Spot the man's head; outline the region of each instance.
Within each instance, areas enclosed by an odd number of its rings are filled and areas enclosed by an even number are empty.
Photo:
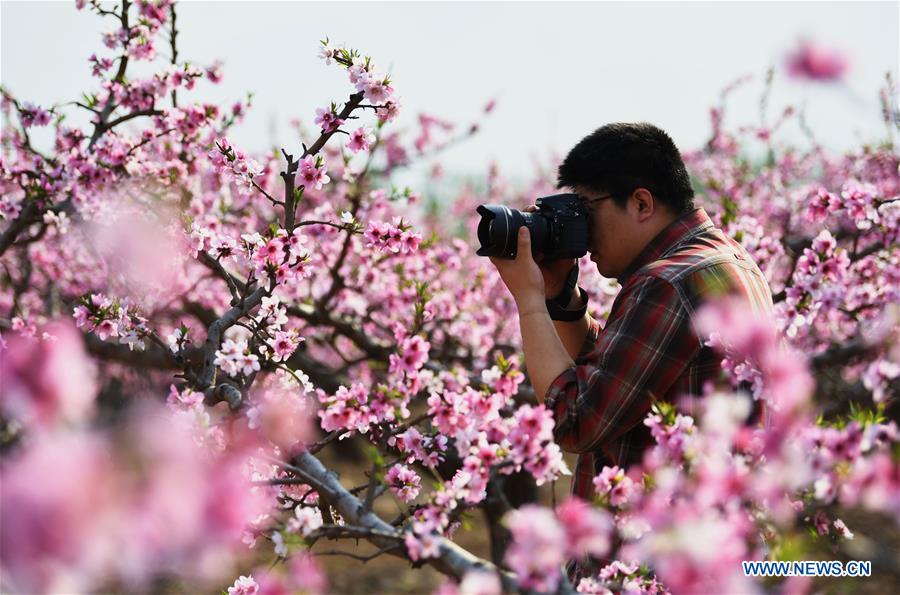
[[[692,210],[694,193],[680,153],[669,136],[662,130],[648,123],[614,123],[601,127],[583,139],[569,152],[558,171],[558,187],[570,189],[581,196],[591,214],[589,249],[600,273],[606,277],[618,277],[625,273],[628,266],[657,234],[676,218]]]

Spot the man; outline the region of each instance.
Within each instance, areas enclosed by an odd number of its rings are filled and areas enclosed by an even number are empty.
[[[640,461],[644,450],[654,442],[643,422],[655,399],[673,402],[684,395],[701,395],[705,383],[721,375],[721,357],[705,346],[695,331],[693,316],[704,301],[729,293],[745,300],[755,312],[772,312],[772,295],[763,274],[739,244],[716,229],[703,209],[693,207],[693,190],[680,154],[668,134],[649,124],[615,123],[602,127],[575,145],[559,168],[558,185],[579,194],[590,216],[589,253],[603,277],[616,278],[622,285],[603,329],[586,312],[585,293],[563,289],[574,260],[537,263],[532,256],[528,228],[520,228],[516,260],[492,259],[518,307],[526,367],[538,399],[554,412],[556,442],[565,450],[579,454],[573,481],[573,494],[589,501],[593,494],[592,478],[606,466],[626,467]]]

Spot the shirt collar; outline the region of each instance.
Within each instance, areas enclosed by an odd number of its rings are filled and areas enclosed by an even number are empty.
[[[703,208],[697,208],[681,216],[662,230],[651,240],[626,269],[625,273],[617,280],[622,286],[630,276],[645,265],[658,259],[683,240],[713,226],[713,223]]]

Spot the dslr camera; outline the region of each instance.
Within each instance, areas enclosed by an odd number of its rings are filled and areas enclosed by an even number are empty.
[[[517,236],[520,227],[525,226],[530,230],[533,256],[542,252],[546,261],[570,258],[579,258],[587,253],[589,226],[588,213],[577,194],[559,194],[537,198],[535,212],[522,212],[503,205],[479,205],[476,210],[481,216],[477,232],[480,247],[476,255],[515,260],[517,252]]]

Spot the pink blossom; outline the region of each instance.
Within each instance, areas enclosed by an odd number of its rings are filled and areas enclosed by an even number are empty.
[[[19,202],[13,201],[11,197],[5,196],[0,198],[0,215],[5,219],[10,220],[16,218],[19,214],[21,210],[21,205]]]
[[[379,104],[388,100],[391,96],[394,90],[387,78],[381,79],[369,78],[364,85],[365,98],[374,103]]]
[[[391,353],[390,366],[391,371],[398,371],[408,374],[415,374],[424,364],[428,360],[429,343],[419,336],[414,336],[403,341],[400,347],[401,354],[398,356]]]
[[[809,194],[808,201],[807,216],[810,221],[815,222],[820,222],[826,219],[829,214],[840,208],[840,204],[839,200],[823,188],[819,187]]]
[[[281,361],[287,360],[292,354],[297,347],[304,339],[296,336],[297,333],[285,331],[277,331],[270,345],[274,352],[277,359]]]
[[[28,102],[24,102],[21,107],[20,116],[23,127],[27,128],[34,126],[45,126],[50,123],[50,113],[36,105]]]
[[[259,586],[253,578],[252,576],[244,576],[242,575],[236,579],[233,585],[228,588],[227,593],[229,595],[257,595],[259,590]]]
[[[324,185],[331,181],[326,172],[326,167],[323,163],[319,163],[314,156],[310,155],[303,159],[300,163],[297,175],[297,183],[304,186],[321,190]]]
[[[185,389],[180,391],[172,384],[166,401],[167,405],[174,409],[194,409],[202,406],[204,399],[204,394],[190,389]]]
[[[330,65],[333,58],[336,50],[328,45],[327,41],[323,41],[318,56],[325,61],[326,65]]]
[[[133,412],[117,434],[109,434],[76,429],[47,433],[0,470],[3,487],[0,512],[4,520],[0,557],[8,583],[25,592],[62,591],[87,591],[111,579],[141,591],[160,572],[182,572],[191,567],[197,581],[210,580],[210,569],[202,570],[199,561],[211,554],[226,562],[236,550],[243,526],[263,510],[261,494],[252,492],[242,473],[243,455],[237,452],[220,453],[199,447],[188,429],[164,413],[152,408]]]
[[[0,560],[3,564],[5,584],[23,592],[38,592],[62,590],[82,590],[90,584],[97,563],[88,558],[84,546],[90,543],[98,532],[95,522],[103,508],[113,510],[120,507],[111,489],[115,474],[101,440],[79,433],[55,433],[46,436],[2,469],[3,490],[0,499],[0,512],[5,520],[0,538]],[[79,569],[77,563],[79,559],[92,564]],[[65,572],[67,566],[72,572],[69,577]]]
[[[397,464],[391,467],[385,477],[386,480],[392,492],[398,496],[403,502],[409,502],[415,499],[420,490],[420,477],[406,466]]]
[[[3,379],[0,406],[4,414],[26,425],[34,424],[41,427],[51,427],[62,421],[79,422],[84,421],[94,409],[96,390],[96,366],[86,353],[80,334],[68,322],[56,321],[41,327],[41,331],[52,336],[53,340],[40,340],[36,338],[27,338],[17,334],[8,335],[8,345],[0,353],[0,375]]]
[[[376,140],[375,136],[369,128],[361,127],[350,133],[350,140],[347,146],[352,152],[356,153],[360,151],[368,151],[370,147]]]
[[[626,504],[635,492],[635,485],[632,479],[625,475],[625,472],[617,466],[609,467],[605,465],[600,474],[594,478],[593,483],[595,490],[598,495],[608,497],[610,505],[617,507]]]
[[[459,586],[459,591],[460,595],[499,595],[503,592],[500,580],[496,573],[487,571],[477,570],[470,570],[464,575]]]
[[[222,64],[220,61],[215,61],[211,66],[207,67],[205,72],[207,80],[214,84],[218,84],[222,79],[222,70],[221,72]]]
[[[247,375],[260,369],[259,359],[256,354],[248,353],[248,349],[247,342],[243,340],[236,340],[227,339],[222,344],[220,348],[216,351],[214,363],[222,369],[228,376],[234,376],[240,373]]]
[[[879,223],[879,215],[874,202],[878,192],[874,185],[851,179],[844,184],[841,193],[848,216],[855,222],[858,229],[867,230],[875,223]]]
[[[512,542],[506,553],[505,561],[518,576],[521,586],[543,592],[553,591],[559,583],[566,545],[566,534],[552,513],[546,508],[529,504],[509,513],[505,518],[512,536]]]
[[[290,586],[293,590],[310,595],[323,595],[328,592],[327,577],[313,555],[308,553],[293,555],[287,563],[287,573]]]
[[[382,105],[375,110],[379,120],[383,122],[389,122],[395,120],[399,113],[400,103],[396,97],[385,100]]]
[[[849,530],[842,520],[837,519],[833,522],[833,526],[837,533],[837,535],[843,539],[850,540],[854,539],[854,534]]]
[[[315,412],[314,401],[306,394],[313,391],[311,384],[298,386],[298,382],[305,383],[309,382],[303,373],[298,371],[293,375],[284,374],[281,378],[269,376],[258,382],[252,394],[252,406],[247,412],[252,429],[259,429],[261,434],[273,444],[287,452],[295,452],[301,450],[303,445],[313,439]]]
[[[332,397],[322,392],[319,396],[319,400],[326,407],[318,412],[322,427],[326,431],[332,431],[341,429],[367,432],[370,426],[377,418],[371,413],[367,389],[361,383],[355,383],[349,389],[342,385]]]
[[[439,537],[433,533],[430,527],[418,521],[414,521],[412,526],[412,530],[407,532],[404,537],[404,542],[411,560],[416,561],[422,559],[437,557],[440,553],[440,544]]]
[[[846,58],[836,51],[818,43],[803,40],[796,49],[787,56],[787,67],[790,75],[797,78],[819,81],[831,81],[841,79],[848,68],[848,62]]]
[[[314,122],[319,125],[323,132],[328,133],[338,129],[344,122],[342,119],[338,118],[336,113],[332,109],[318,108],[317,107]]]
[[[566,532],[567,555],[579,559],[589,555],[597,557],[603,557],[609,552],[614,525],[611,515],[607,511],[596,508],[584,501],[573,497],[562,504],[557,511],[557,519]]]
[[[304,537],[308,537],[321,527],[323,523],[321,512],[318,508],[299,505],[294,510],[295,515],[288,523],[287,527],[288,531],[299,533]]]

